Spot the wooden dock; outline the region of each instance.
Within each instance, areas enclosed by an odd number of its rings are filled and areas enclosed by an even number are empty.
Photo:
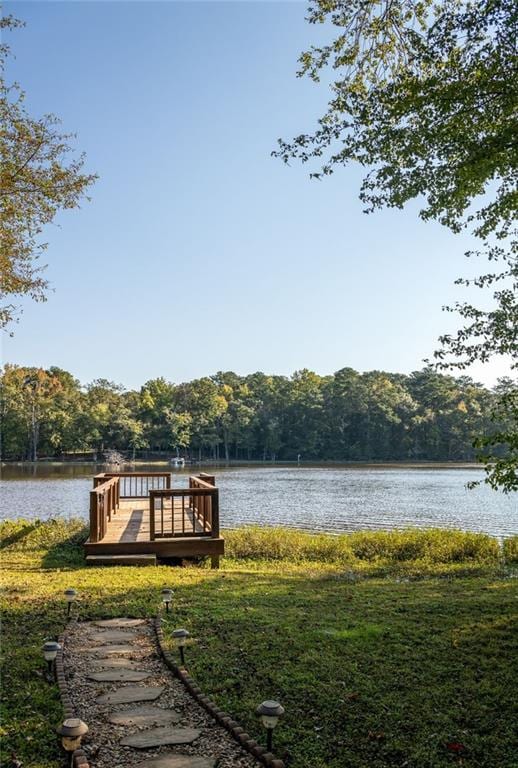
[[[189,488],[172,488],[171,473],[129,473],[104,473],[94,477],[94,487],[90,493],[90,535],[84,546],[87,561],[93,564],[150,562],[159,558],[184,558],[210,555],[213,567],[218,567],[219,557],[224,551],[224,541],[219,532],[219,492],[213,476],[203,474],[189,477]]]

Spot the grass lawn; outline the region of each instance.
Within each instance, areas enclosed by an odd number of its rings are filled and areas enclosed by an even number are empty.
[[[57,690],[44,681],[40,648],[45,638],[58,635],[64,624],[63,590],[71,585],[80,591],[80,617],[153,616],[160,605],[160,589],[168,585],[176,591],[173,613],[165,618],[167,627],[185,626],[194,638],[186,650],[187,667],[203,689],[259,740],[265,738],[254,715],[255,706],[264,698],[279,698],[287,713],[275,734],[276,752],[295,768],[385,768],[392,765],[411,768],[518,768],[516,735],[517,619],[516,541],[508,545],[506,565],[485,541],[464,546],[462,558],[452,561],[450,552],[434,559],[429,539],[426,559],[409,539],[398,539],[399,553],[404,544],[406,556],[398,560],[385,549],[383,557],[372,550],[374,539],[358,537],[339,546],[326,538],[284,533],[285,542],[272,561],[261,560],[260,534],[254,531],[230,535],[228,549],[232,554],[217,572],[204,567],[86,568],[82,563],[79,525],[6,525],[2,531],[3,638],[3,744],[0,763],[7,766],[13,751],[26,768],[52,768],[63,765],[54,731],[62,716]],[[447,534],[437,534],[443,548]],[[238,559],[247,545],[247,559]],[[325,549],[327,561],[318,557]]]

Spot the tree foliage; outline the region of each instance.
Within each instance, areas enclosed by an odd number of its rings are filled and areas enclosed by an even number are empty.
[[[486,258],[494,267],[474,280],[459,279],[457,283],[482,288],[493,286],[493,306],[484,310],[467,301],[445,308],[460,315],[463,325],[456,334],[444,334],[436,357],[439,367],[463,369],[475,361],[486,362],[492,355],[510,355],[513,364],[518,367],[518,249],[515,226],[518,198],[518,60],[516,41],[518,34],[518,11],[514,0],[364,0],[312,0],[308,14],[309,23],[322,25],[330,41],[301,53],[299,76],[328,80],[331,95],[327,109],[313,132],[302,134],[290,141],[280,140],[276,155],[287,162],[294,158],[310,164],[312,177],[321,178],[350,163],[358,163],[367,170],[359,192],[367,213],[384,206],[400,208],[413,199],[419,200],[421,218],[437,220],[455,232],[468,228],[481,244],[466,255]],[[518,422],[508,432],[509,458],[518,429]],[[514,482],[518,484],[518,463],[514,463]],[[512,477],[512,458],[508,475],[498,474],[503,479]],[[514,483],[504,482],[501,486],[509,491]]]
[[[516,470],[518,466],[518,431],[516,427],[518,423],[518,390],[514,382],[510,379],[501,379],[498,388],[499,394],[492,408],[491,418],[497,429],[491,429],[489,434],[477,437],[473,443],[478,450],[477,458],[486,466],[486,482],[494,489],[500,488],[507,492],[518,491],[518,474]],[[478,483],[471,483],[472,487]]]
[[[464,375],[456,378],[425,368],[408,376],[377,371],[361,374],[347,367],[330,376],[321,376],[304,368],[290,377],[269,376],[259,372],[244,377],[228,371],[176,385],[161,378],[149,380],[136,392],[100,378],[84,387],[67,372],[54,368],[47,370],[6,365],[1,380],[4,458],[32,458],[86,450],[102,453],[111,450],[124,451],[128,457],[158,452],[169,456],[177,452],[192,458],[248,460],[296,460],[299,453],[304,460],[380,461],[397,460],[469,460],[474,458],[473,440],[478,434],[495,440],[507,429],[511,413],[501,412],[496,426],[490,423],[491,410],[497,408],[501,393],[508,390],[509,382],[503,379],[500,391],[491,392]],[[505,448],[498,447],[499,456],[505,458]]]
[[[299,75],[307,75],[317,82],[328,68],[332,71],[331,101],[315,132],[301,135],[289,143],[281,140],[278,154],[285,159],[317,160],[321,166],[312,175],[331,175],[336,166],[355,161],[368,169],[360,195],[369,210],[387,205],[398,207],[417,197],[425,199],[421,216],[438,220],[458,232],[468,220],[476,223],[475,233],[483,238],[495,232],[502,236],[509,233],[517,207],[516,176],[518,153],[516,131],[518,92],[518,62],[516,52],[518,21],[516,5],[512,0],[484,0],[480,2],[416,0],[312,0],[308,19],[311,24],[327,24],[332,40],[326,45],[312,48],[301,55]],[[475,199],[482,199],[477,211],[469,210]]]
[[[55,116],[48,114],[36,119],[30,117],[24,105],[25,95],[17,83],[7,84],[6,69],[10,48],[3,43],[0,47],[0,156],[1,160],[0,183],[0,242],[1,246],[0,265],[1,288],[0,299],[0,327],[4,327],[15,318],[17,310],[15,298],[26,295],[37,301],[44,301],[48,287],[39,258],[48,245],[39,239],[45,226],[54,220],[58,211],[78,207],[81,199],[97,176],[83,173],[84,155],[75,158],[69,142],[74,135],[62,133],[59,128],[60,122]],[[11,17],[2,17],[0,21],[0,29],[4,32],[24,25]]]
[[[0,402],[3,430],[3,451],[13,455],[36,460],[38,456],[38,448],[43,442],[51,454],[60,453],[68,443],[75,440],[75,415],[80,401],[79,383],[68,373],[58,368],[52,368],[47,371],[40,368],[27,368],[7,365],[3,373]]]

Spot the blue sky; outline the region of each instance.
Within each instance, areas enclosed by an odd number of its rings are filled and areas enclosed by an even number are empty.
[[[323,182],[310,181],[307,168],[285,165],[270,156],[277,139],[311,130],[326,105],[326,88],[296,78],[297,56],[322,32],[304,22],[306,3],[46,2],[7,2],[5,10],[26,21],[27,27],[8,36],[16,58],[8,72],[27,92],[27,107],[35,117],[51,111],[62,118],[64,130],[77,132],[76,146],[87,153],[87,168],[101,176],[81,209],[65,213],[46,231],[48,273],[53,289],[46,304],[23,303],[24,311],[13,337],[4,339],[3,360],[18,364],[65,367],[84,382],[103,376],[134,388],[157,375],[178,382],[223,370],[287,374],[305,366],[325,375],[345,366],[406,372],[422,367],[422,359],[432,355],[439,334],[455,328],[455,320],[440,309],[463,295],[453,280],[476,270],[462,255],[469,242],[432,223],[420,222],[416,206],[365,216],[357,197],[362,172],[346,168]],[[473,371],[476,378],[490,384],[508,369],[498,361]]]

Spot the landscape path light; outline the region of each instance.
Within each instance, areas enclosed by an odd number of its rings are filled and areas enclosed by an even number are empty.
[[[88,727],[80,718],[67,718],[57,730],[58,734],[62,737],[62,743],[63,747],[70,757],[70,766],[73,766],[73,754],[80,746],[82,737],[89,731]]]
[[[42,650],[44,658],[47,663],[47,672],[49,680],[53,680],[53,665],[57,655],[57,653],[61,648],[60,644],[55,641],[49,640],[44,643]]]
[[[76,601],[77,595],[77,591],[72,588],[67,588],[64,592],[65,599],[67,603],[67,616],[70,616],[71,609],[72,603]]]
[[[267,700],[261,703],[257,708],[256,713],[258,717],[260,717],[262,723],[267,730],[267,748],[270,753],[272,750],[273,734],[273,730],[276,726],[280,718],[284,716],[285,710],[277,701]]]
[[[190,636],[190,633],[185,629],[181,628],[173,631],[172,636],[176,644],[179,649],[182,666],[185,666],[184,649],[185,644],[187,640]]]
[[[172,601],[174,593],[173,590],[169,589],[162,589],[162,600],[163,602],[166,606],[166,611],[169,612],[170,608],[170,604]]]

